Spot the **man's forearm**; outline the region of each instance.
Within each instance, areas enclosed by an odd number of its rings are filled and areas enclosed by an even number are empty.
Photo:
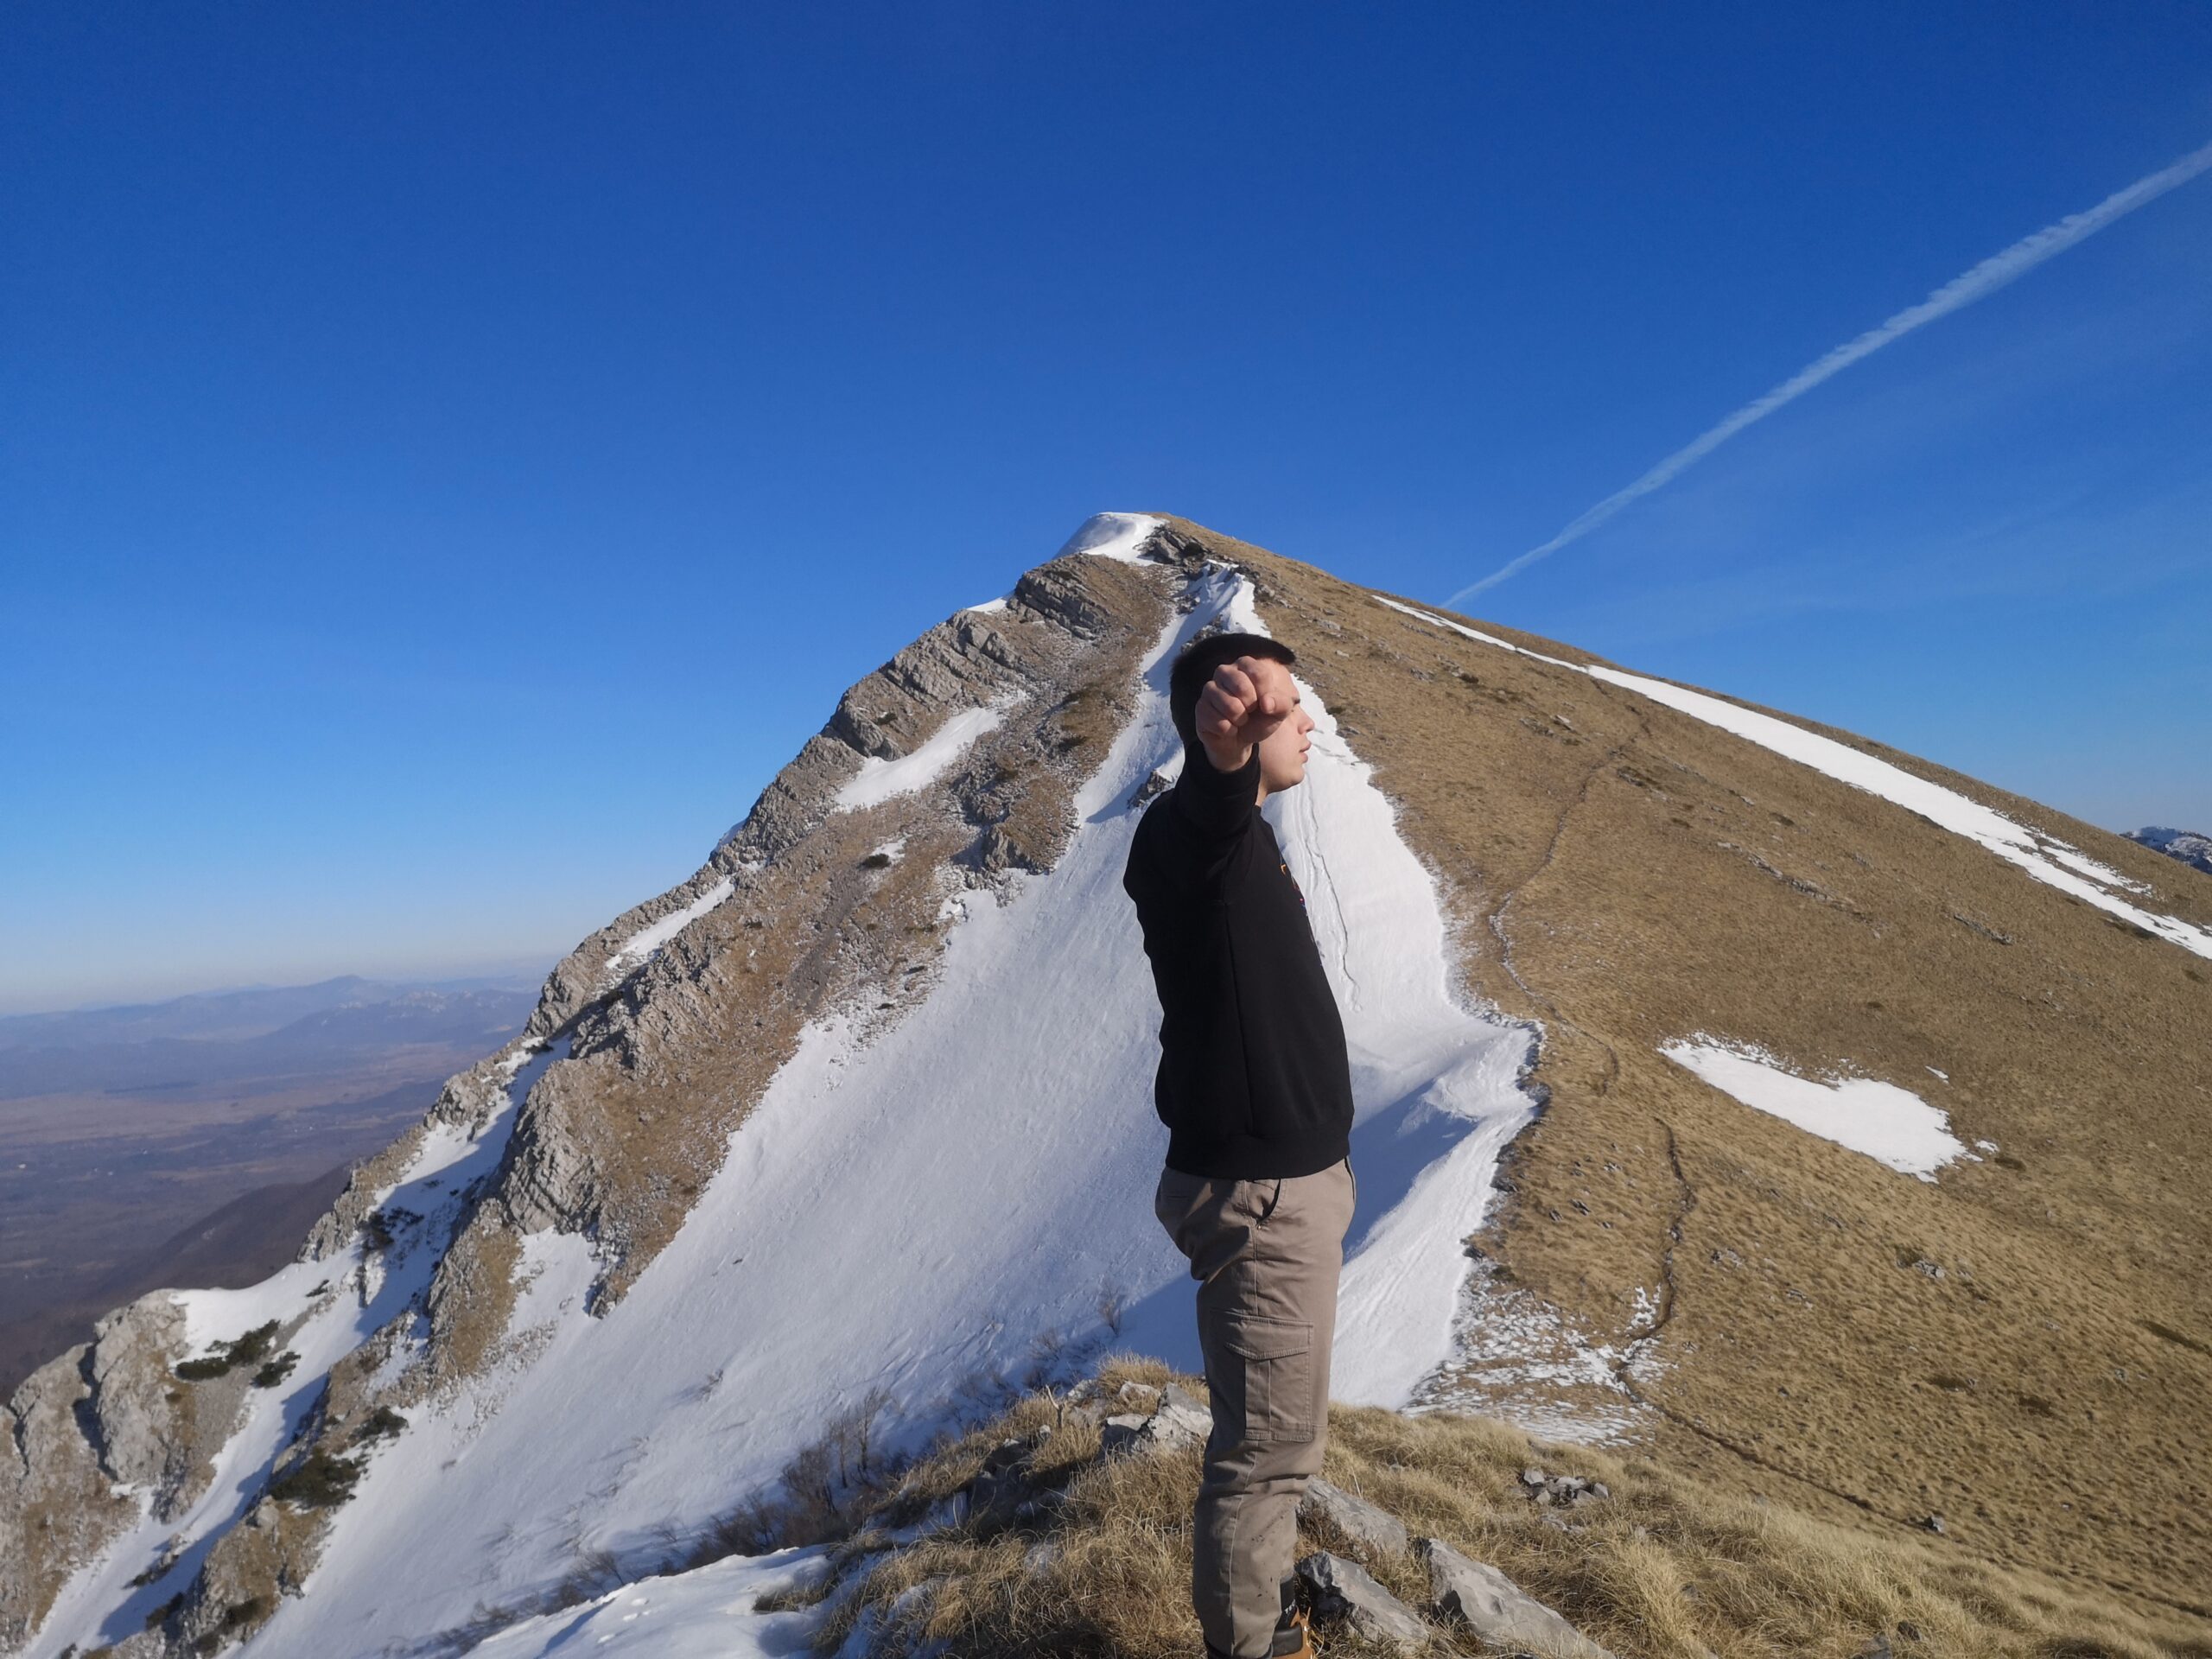
[[[1243,760],[1236,767],[1224,767],[1211,746],[1201,743],[1204,757],[1186,756],[1181,780],[1173,791],[1172,810],[1203,837],[1211,840],[1225,839],[1248,826],[1254,814],[1260,775],[1256,744],[1242,744]]]
[[[1249,764],[1255,746],[1249,742],[1236,746],[1220,745],[1202,740],[1202,747],[1209,760],[1216,770],[1226,773],[1240,772]]]

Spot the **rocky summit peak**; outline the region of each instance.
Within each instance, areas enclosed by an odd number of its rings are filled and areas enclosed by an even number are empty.
[[[2212,836],[2159,826],[2146,826],[2129,833],[2128,838],[2156,849],[2199,871],[2212,874]]]

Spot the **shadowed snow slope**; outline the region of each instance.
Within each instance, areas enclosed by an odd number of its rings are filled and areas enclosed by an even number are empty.
[[[487,1659],[534,1659],[564,1652],[588,1652],[613,1659],[762,1659],[808,1653],[821,1616],[816,1608],[760,1612],[753,1605],[762,1595],[803,1584],[827,1566],[826,1552],[817,1549],[781,1551],[756,1558],[734,1557],[685,1573],[632,1583],[580,1607],[529,1618],[499,1633],[472,1650]]]
[[[950,940],[942,982],[910,1017],[861,1044],[836,1017],[810,1027],[676,1239],[603,1319],[581,1312],[592,1265],[581,1239],[537,1235],[524,1271],[537,1275],[515,1320],[550,1326],[526,1369],[472,1383],[382,1453],[335,1522],[309,1595],[284,1602],[251,1651],[363,1653],[462,1624],[479,1602],[541,1592],[590,1548],[651,1564],[657,1525],[696,1526],[774,1473],[834,1413],[880,1384],[919,1422],[969,1376],[1021,1366],[1041,1332],[1100,1339],[1102,1289],[1129,1306],[1123,1339],[1195,1365],[1189,1280],[1150,1211],[1165,1135],[1149,1108],[1159,1009],[1121,874],[1136,820],[1129,794],[1177,749],[1162,691],[1173,648],[1226,607],[1251,626],[1248,585],[1216,573],[1154,652],[1139,710],[1076,801],[1080,830],[1055,869],[1027,880],[1004,906],[978,902]],[[1516,1084],[1532,1033],[1471,1014],[1448,995],[1445,932],[1429,878],[1394,834],[1390,810],[1322,709],[1308,784],[1268,804],[1313,902],[1317,936],[1344,1007],[1362,1117],[1354,1144],[1362,1194],[1347,1285],[1338,1397],[1395,1404],[1446,1357],[1465,1235],[1479,1222],[1496,1149],[1528,1116]]]

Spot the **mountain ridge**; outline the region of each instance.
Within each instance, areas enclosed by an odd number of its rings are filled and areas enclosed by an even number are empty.
[[[1452,1037],[1474,1070],[1419,1071],[1414,1092],[1389,1095],[1377,1050],[1363,1121],[1422,1130],[1347,1268],[1348,1300],[1391,1339],[1351,1343],[1352,1385],[1425,1407],[1478,1408],[1587,1438],[1634,1439],[1725,1482],[1766,1485],[1860,1524],[1916,1528],[1945,1504],[1957,1544],[2173,1606],[2210,1554],[2185,1502],[2203,1457],[2157,1428],[2202,1393],[2205,1232],[2155,1176],[2203,1165],[2202,1132],[2171,1114],[2205,1091],[2187,1036],[2205,981],[2188,962],[2212,906],[2159,880],[2156,854],[1865,740],[1783,719],[2031,826],[2035,856],[2095,883],[2094,904],[1896,804],[1667,705],[1663,686],[1535,636],[1462,624],[1166,515],[1103,515],[993,607],[959,612],[858,683],[695,875],[595,932],[553,969],[523,1039],[454,1079],[423,1125],[359,1172],[283,1286],[229,1297],[144,1298],[18,1392],[10,1511],[67,1539],[0,1561],[0,1633],[44,1652],[79,1628],[136,1655],[346,1629],[461,1649],[462,1611],[381,1610],[359,1575],[402,1560],[398,1468],[428,1490],[501,1421],[557,1406],[544,1364],[580,1364],[664,1259],[701,1289],[733,1270],[684,1227],[708,1194],[798,1156],[877,1046],[923,1041],[932,1005],[961,994],[958,951],[1091,869],[1148,779],[1125,738],[1160,712],[1145,681],[1195,612],[1239,616],[1289,640],[1330,718],[1342,779],[1270,808],[1320,814],[1289,841],[1343,920],[1327,944],[1342,998],[1361,1009],[1359,917],[1408,887],[1357,887],[1393,838],[1435,909],[1445,1001],[1501,1038]],[[1992,1153],[1923,1185],[1722,1094],[1662,1052],[1700,1033],[1823,1074],[1960,1079],[1935,1110]],[[686,1442],[648,1434],[565,1538],[493,1550],[445,1540],[512,1591],[541,1595],[560,1551],[640,1554],[651,1527],[608,1520],[645,1492],[707,1491],[677,1471]],[[2058,1102],[2110,1058],[2119,1024],[2173,1148],[2103,1186]],[[302,1357],[281,1411],[223,1381],[173,1389],[168,1367],[271,1313]],[[1408,1337],[1403,1298],[1356,1294],[1363,1262],[1397,1264],[1447,1291],[1438,1321]],[[2051,1488],[2101,1494],[2120,1470],[2145,1535],[2042,1515]],[[1077,1321],[1058,1338],[1064,1359],[1129,1327],[1172,1335],[1149,1280],[1132,1306]],[[355,1463],[363,1496],[325,1511],[270,1495],[272,1477]],[[1120,964],[1098,1052],[1143,1058],[1151,1018]],[[1925,1360],[1872,1434],[1864,1409],[1918,1349],[1948,1339],[1969,1351],[1957,1372]],[[849,1364],[851,1376],[950,1377],[920,1326],[910,1348]],[[675,1430],[762,1354],[742,1343],[661,1416]],[[1068,916],[1103,974],[1119,918],[1104,888]],[[985,1323],[936,1338],[991,1366],[1036,1336]],[[2025,1465],[2020,1427],[2063,1419],[2087,1450]],[[931,1109],[950,1110],[963,1027],[933,1050]],[[2081,1294],[2090,1268],[2147,1306],[2133,1322]],[[1030,1080],[1059,1088],[1073,1045],[1022,1052]],[[2139,1376],[2084,1386],[2080,1360],[2123,1349]],[[720,1223],[733,1237],[791,1196],[769,1185]],[[1008,1263],[1004,1282],[1069,1319],[1071,1281],[1036,1287]],[[2110,1251],[2097,1232],[2133,1198],[2135,1242]],[[1336,818],[1363,787],[1385,804],[1381,828]],[[2034,1306],[2063,1316],[2056,1345],[2031,1335]],[[173,1556],[155,1534],[180,1518],[195,1533]],[[1541,1032],[1534,1069],[1503,1033]],[[2007,1009],[2037,1005],[2061,1042]],[[2172,924],[2164,938],[2109,906]],[[957,753],[929,746],[964,718]],[[1805,1344],[1840,1356],[1823,1380]]]

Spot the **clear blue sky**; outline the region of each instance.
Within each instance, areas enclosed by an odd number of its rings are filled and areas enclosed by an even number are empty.
[[[556,953],[625,906],[687,875],[855,679],[952,609],[1000,592],[1096,508],[1173,509],[1358,581],[1438,601],[1535,544],[1745,401],[1991,254],[2212,140],[2212,9],[2152,0],[2118,6],[12,6],[0,25],[0,684],[11,737],[0,816],[0,1009],[358,971],[441,973]],[[1864,731],[2113,827],[2212,818],[2212,177],[2202,178],[1852,369],[1471,609],[1661,672]]]

